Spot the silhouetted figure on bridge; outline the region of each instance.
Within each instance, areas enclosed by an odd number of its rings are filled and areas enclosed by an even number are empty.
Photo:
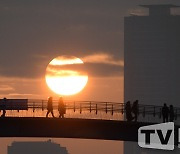
[[[135,118],[132,117],[131,110],[132,112],[130,101],[128,101],[125,106],[126,113],[126,117],[127,121],[131,121]]]
[[[133,103],[132,110],[133,115],[134,113],[134,119],[136,123],[137,121],[138,115],[139,113],[138,100],[137,100]]]
[[[7,99],[5,97],[2,102],[1,108],[3,112],[1,116],[1,117],[5,117],[6,111],[6,105]]]
[[[173,122],[174,120],[174,109],[173,105],[170,105],[169,114],[170,118],[170,122]]]
[[[53,111],[53,102],[52,97],[50,97],[48,98],[47,107],[47,112],[46,116],[47,118],[50,112],[54,118],[55,117]]]
[[[169,109],[166,104],[165,102],[164,105],[162,109],[163,122],[168,122],[169,113]]]
[[[58,104],[59,118],[64,118],[64,114],[66,113],[66,110],[64,102],[62,97],[60,97],[59,100]]]

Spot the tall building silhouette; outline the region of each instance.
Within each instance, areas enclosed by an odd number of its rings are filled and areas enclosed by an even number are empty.
[[[125,88],[124,86],[125,94],[125,101],[130,100],[131,101],[138,99],[140,103],[147,104],[151,104],[162,105],[164,102],[172,104],[177,105],[180,99],[180,95],[178,94],[180,91],[180,73],[179,69],[180,65],[180,15],[171,15],[170,8],[179,7],[174,5],[141,5],[142,7],[149,8],[149,16],[134,16],[125,17],[124,24],[124,39],[125,75]]]
[[[66,148],[64,147],[62,147],[58,144],[51,142],[51,140],[47,140],[49,141],[41,142],[13,142],[11,146],[8,146],[8,154],[68,154],[68,152]]]
[[[129,100],[133,101],[138,99],[140,104],[163,105],[163,103],[172,104],[177,107],[180,99],[180,73],[179,69],[180,65],[180,15],[171,15],[171,8],[179,7],[178,6],[167,4],[168,5],[162,4],[164,5],[141,5],[141,7],[149,8],[149,16],[143,16],[133,15],[124,18],[124,85],[124,96],[125,102]],[[164,152],[152,150],[146,150],[139,147],[137,143],[124,142],[124,154],[139,154],[144,153],[148,154],[153,153],[164,153]]]

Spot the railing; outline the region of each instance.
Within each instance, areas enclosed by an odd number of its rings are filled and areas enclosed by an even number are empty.
[[[113,119],[113,115],[117,117],[117,115],[122,118],[115,118],[117,119],[123,119],[123,116],[126,111],[125,108],[125,104],[123,103],[108,102],[88,101],[65,101],[64,100],[67,113],[71,114],[72,115],[69,117],[73,117],[73,113],[75,115],[79,114],[79,117],[82,116],[80,117],[87,118],[81,115],[86,114],[87,115],[91,118],[93,118],[92,115],[96,115],[100,114],[104,116],[105,117],[106,114],[110,116],[109,117],[105,119]],[[31,115],[29,114],[25,115],[28,116],[45,116],[45,114],[47,111],[47,100],[28,100],[28,111],[32,112],[31,113]],[[148,105],[139,104],[139,116],[141,116],[143,118],[149,116],[154,117],[158,117],[160,120],[162,116],[162,106]],[[175,117],[175,121],[180,115],[180,108],[176,107],[174,107]],[[58,101],[54,100],[56,101],[53,101],[53,109],[58,115]],[[19,114],[14,114],[13,116],[17,116]],[[38,112],[39,114],[37,115],[34,113]],[[44,114],[40,114],[41,111]],[[20,112],[20,110],[16,110],[19,112]],[[9,113],[10,116],[12,116],[11,114]],[[103,120],[103,117],[101,117],[102,118]]]

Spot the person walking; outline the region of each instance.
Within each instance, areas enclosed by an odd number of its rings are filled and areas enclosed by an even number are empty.
[[[164,105],[162,109],[163,122],[168,122],[169,113],[169,109],[166,104],[165,102]]]
[[[47,112],[46,117],[48,117],[49,113],[51,113],[54,119],[54,116],[55,118],[53,111],[53,101],[52,97],[50,97],[48,98],[47,107]]]
[[[174,109],[173,105],[170,105],[169,114],[170,118],[170,122],[173,122],[174,120]]]
[[[138,100],[137,100],[135,101],[134,102],[132,108],[132,112],[134,115],[134,119],[136,123],[137,121],[138,115],[139,113]]]
[[[131,110],[132,112],[131,107],[130,101],[128,101],[125,106],[126,116],[127,121],[131,121],[135,118],[132,117]]]
[[[2,101],[2,106],[1,104],[2,108],[3,113],[2,113],[1,117],[5,117],[6,111],[6,105],[7,99],[5,97]]]
[[[62,97],[60,97],[59,100],[58,104],[59,118],[64,118],[64,114],[66,113],[65,105]]]

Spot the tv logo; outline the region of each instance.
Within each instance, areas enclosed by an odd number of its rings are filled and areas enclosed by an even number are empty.
[[[167,122],[169,123],[164,123],[152,125],[140,127],[138,130],[138,144],[140,147],[147,148],[159,149],[170,150],[174,150],[174,123],[172,122]]]

